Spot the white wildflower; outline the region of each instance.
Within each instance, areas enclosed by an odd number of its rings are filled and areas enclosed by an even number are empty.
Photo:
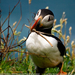
[[[21,32],[19,32],[15,31],[14,34],[15,36],[19,36]]]
[[[71,44],[72,47],[74,45],[74,41],[72,41]]]
[[[31,4],[31,0],[29,0],[29,4]]]
[[[67,56],[71,56],[67,53],[66,54]]]
[[[65,21],[65,26],[67,23],[67,21]]]
[[[65,41],[65,36],[66,36],[64,33],[63,38]]]
[[[17,31],[16,32],[15,30],[14,35],[16,35]],[[13,31],[14,31],[14,30],[13,29]]]
[[[65,54],[63,57],[66,58]]]
[[[19,43],[21,43],[21,42],[26,40],[26,37],[22,37],[24,38],[20,40]]]
[[[49,9],[48,5],[45,9]]]
[[[69,30],[70,32],[72,29],[72,27],[70,27]]]
[[[69,31],[70,36],[71,34],[72,26],[71,28],[70,26]]]
[[[62,17],[60,20],[60,24],[62,25],[63,21]]]
[[[65,15],[66,17],[65,12],[63,12],[62,17],[62,19],[65,19]]]
[[[17,22],[15,21],[13,24],[13,28],[15,26]]]
[[[71,37],[67,36],[67,40],[65,41],[69,42],[70,38]]]
[[[66,26],[67,22],[67,17],[66,19],[62,19],[62,23],[64,23],[64,21]]]
[[[66,12],[63,12],[63,16],[65,13]]]
[[[58,33],[61,33],[61,30],[58,30]]]

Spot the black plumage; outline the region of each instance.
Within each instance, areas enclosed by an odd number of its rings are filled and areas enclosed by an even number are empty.
[[[40,14],[43,18],[47,15],[53,15],[54,16],[53,12],[51,10],[47,9],[41,9],[41,14]]]

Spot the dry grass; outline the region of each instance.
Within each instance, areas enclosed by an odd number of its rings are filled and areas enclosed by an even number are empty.
[[[9,14],[3,23],[1,25],[1,21],[0,24],[0,73],[22,73],[20,74],[27,73],[32,74],[36,72],[35,69],[35,67],[30,57],[28,56],[31,55],[31,54],[26,51],[25,44],[26,38],[24,37],[23,39],[19,40],[18,39],[22,31],[22,29],[18,32],[17,31],[17,27],[18,27],[20,22],[22,18],[22,12],[20,0],[19,0],[16,5],[15,5],[11,11],[9,11]],[[71,74],[75,74],[75,41],[70,42],[72,41],[70,41],[72,35],[71,33],[72,27],[69,28],[69,35],[66,35],[66,31],[67,27],[66,29],[67,22],[67,18],[65,18],[65,12],[64,12],[61,19],[60,20],[60,24],[56,25],[56,18],[54,21],[54,26],[52,30],[52,34],[56,36],[60,38],[58,39],[64,39],[62,40],[64,44],[66,47],[66,56],[64,56],[64,61],[63,70],[67,72],[67,73],[73,75]],[[20,8],[21,14],[20,18],[18,22],[14,22],[12,26],[12,28],[9,24],[9,19],[11,18],[9,18],[11,14],[17,6],[19,4],[20,4]],[[51,73],[54,74],[58,73],[59,69],[57,68],[47,68],[45,74]],[[2,27],[7,20],[8,20],[7,28],[3,29],[2,28]],[[18,57],[15,57],[16,52],[18,52]],[[5,36],[4,32],[7,31],[7,35]],[[68,46],[69,43],[71,43],[71,46]],[[63,27],[65,28],[65,31],[63,31]],[[31,3],[31,0],[28,1],[30,1],[29,4]],[[63,32],[65,33],[63,35],[62,31]],[[23,28],[24,24],[23,24],[22,28]],[[45,39],[47,42],[49,41]],[[1,16],[1,15],[0,13],[0,18]],[[11,30],[11,32],[8,31]],[[35,31],[36,33],[38,32],[36,31]],[[1,13],[1,9],[0,12]],[[38,56],[40,56],[39,54]],[[44,57],[43,55],[42,57]],[[56,35],[55,34],[56,32]]]

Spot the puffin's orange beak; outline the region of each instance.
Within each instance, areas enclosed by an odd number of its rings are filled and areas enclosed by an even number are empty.
[[[41,18],[41,15],[35,22],[31,28],[31,32],[32,30],[33,29],[37,26],[37,24]]]

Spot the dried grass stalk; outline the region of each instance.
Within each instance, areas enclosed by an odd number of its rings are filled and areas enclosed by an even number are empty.
[[[31,4],[31,0],[29,0],[29,4]]]
[[[46,40],[51,46],[52,47],[54,46],[49,42],[51,41],[49,41],[41,34],[39,33],[41,32],[34,30],[36,29],[31,30],[35,32],[38,34]],[[30,26],[25,25],[26,27],[30,29]]]

